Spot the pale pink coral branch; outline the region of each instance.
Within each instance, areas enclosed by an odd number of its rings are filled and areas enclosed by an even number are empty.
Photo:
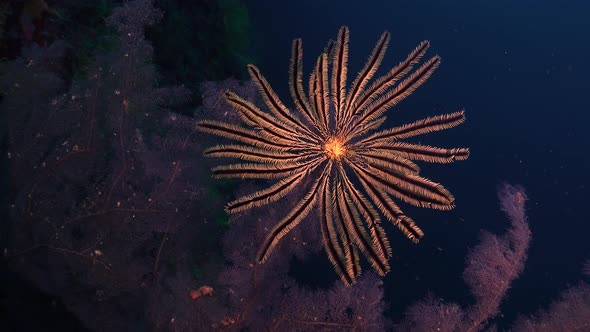
[[[531,235],[526,216],[525,204],[527,197],[522,187],[503,184],[498,191],[501,208],[510,219],[510,226],[505,234],[500,235],[484,232],[480,243],[471,249],[467,257],[464,278],[476,301],[473,305],[465,309],[456,304],[446,302],[431,295],[425,299],[411,306],[406,313],[406,319],[400,326],[400,330],[423,331],[477,331],[483,329],[488,321],[496,315],[501,302],[514,279],[522,272],[527,256]]]
[[[496,315],[501,302],[512,282],[522,272],[527,256],[527,250],[529,246],[531,235],[525,212],[526,195],[522,187],[502,184],[498,191],[501,208],[509,218],[511,225],[506,234],[499,236],[489,233],[484,233],[481,242],[469,252],[467,259],[467,264],[464,274],[464,278],[476,300],[476,304],[467,310],[463,331],[479,331],[485,322]]]

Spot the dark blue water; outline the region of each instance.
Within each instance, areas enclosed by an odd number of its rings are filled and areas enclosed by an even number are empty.
[[[402,206],[426,232],[424,240],[417,246],[411,244],[390,227],[388,231],[395,256],[392,271],[386,279],[387,299],[391,305],[388,315],[398,319],[406,306],[430,291],[448,300],[466,304],[471,300],[462,279],[466,249],[476,243],[481,229],[500,233],[508,225],[497,205],[496,187],[502,181],[524,185],[529,196],[528,211],[533,238],[524,274],[514,283],[502,305],[503,325],[520,313],[526,314],[547,305],[565,288],[581,279],[580,266],[590,255],[590,212],[587,207],[590,181],[588,172],[590,139],[588,132],[590,104],[587,91],[590,86],[590,46],[588,42],[590,3],[586,1],[376,1],[282,1],[258,0],[249,3],[258,66],[285,102],[290,103],[287,81],[292,38],[302,37],[304,45],[304,69],[307,74],[329,38],[334,38],[341,24],[350,26],[349,83],[361,68],[383,30],[392,32],[389,50],[379,72],[384,72],[399,62],[422,40],[431,40],[430,55],[439,54],[444,62],[429,81],[389,113],[387,127],[438,114],[466,109],[467,122],[458,128],[422,137],[422,143],[439,146],[467,146],[472,150],[469,161],[448,165],[423,165],[424,175],[448,187],[456,197],[457,208],[451,212],[420,210]]]

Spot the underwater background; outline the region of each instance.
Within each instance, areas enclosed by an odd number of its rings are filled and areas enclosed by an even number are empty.
[[[467,254],[481,241],[482,230],[501,235],[511,226],[498,203],[498,190],[504,182],[524,187],[531,238],[523,270],[510,285],[496,313],[475,330],[496,327],[500,330],[525,329],[516,322],[536,314],[539,322],[571,318],[580,331],[590,330],[590,262],[589,164],[589,114],[590,3],[586,1],[269,1],[211,0],[109,1],[4,1],[0,7],[0,138],[1,154],[0,275],[0,329],[4,331],[101,331],[106,329],[132,331],[291,330],[429,330],[418,325],[405,325],[409,307],[429,294],[467,309],[475,300],[463,278]],[[265,267],[258,285],[251,289],[251,268],[242,251],[262,241],[249,223],[262,219],[274,225],[295,202],[290,198],[231,219],[222,208],[228,202],[263,185],[265,181],[212,180],[210,169],[220,162],[203,156],[203,150],[221,140],[195,131],[192,124],[198,119],[236,120],[218,94],[229,89],[260,103],[245,66],[254,62],[286,105],[293,108],[287,82],[292,39],[303,38],[304,83],[317,57],[343,24],[350,27],[349,83],[361,69],[383,30],[391,33],[391,41],[378,75],[392,68],[423,40],[432,42],[426,57],[441,55],[442,64],[425,84],[389,111],[384,129],[435,115],[465,110],[467,121],[456,128],[420,138],[420,143],[437,146],[470,148],[470,159],[448,165],[419,163],[426,177],[442,184],[455,196],[455,209],[446,212],[399,204],[426,234],[416,245],[390,224],[385,227],[392,249],[391,270],[382,280],[370,279],[370,266],[363,266],[368,279],[345,289],[323,251],[311,245],[307,254],[293,241],[274,254],[280,267]],[[314,293],[331,289],[344,304],[343,320],[327,315],[324,321],[340,325],[297,325],[291,316],[288,327],[278,324],[275,318],[298,314],[293,308],[323,297]],[[356,304],[359,298],[374,298],[372,324],[355,324]],[[569,290],[578,295],[576,305],[561,304],[562,315],[540,314]],[[318,226],[312,215],[302,222]]]

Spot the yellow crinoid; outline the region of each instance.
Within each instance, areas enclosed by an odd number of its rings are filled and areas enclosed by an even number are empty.
[[[248,162],[215,167],[212,172],[216,178],[258,178],[276,180],[271,186],[230,202],[226,208],[228,214],[276,202],[302,183],[304,178],[311,177],[315,179],[299,202],[271,230],[258,251],[257,261],[264,262],[278,242],[316,207],[319,209],[319,221],[325,249],[337,273],[347,285],[354,283],[361,272],[359,264],[359,250],[364,254],[374,269],[382,276],[389,271],[390,246],[380,222],[380,214],[393,223],[412,241],[417,242],[424,233],[401,210],[392,198],[417,206],[445,210],[454,208],[454,198],[444,187],[419,175],[419,169],[414,160],[438,163],[447,163],[468,158],[469,150],[465,148],[440,148],[402,142],[402,139],[457,126],[465,120],[463,111],[427,118],[387,130],[375,131],[385,120],[384,113],[409,95],[429,78],[440,63],[440,57],[434,56],[413,71],[429,47],[429,42],[424,41],[393,69],[369,84],[382,60],[391,35],[387,31],[381,36],[367,62],[350,87],[346,87],[349,33],[348,27],[341,27],[336,42],[331,42],[318,58],[308,83],[308,94],[305,93],[302,77],[302,40],[293,40],[289,80],[290,90],[297,112],[292,112],[280,100],[256,66],[249,65],[248,70],[252,79],[257,85],[270,113],[263,111],[250,102],[231,92],[225,94],[226,101],[238,112],[246,127],[215,121],[201,121],[196,124],[199,130],[236,141],[242,144],[218,145],[205,150],[207,156],[237,158]]]

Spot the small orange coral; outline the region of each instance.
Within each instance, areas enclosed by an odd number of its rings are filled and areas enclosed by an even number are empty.
[[[201,287],[195,290],[191,290],[190,292],[190,296],[192,300],[195,300],[203,296],[212,296],[213,294],[213,288],[205,285],[206,286],[201,286]]]

